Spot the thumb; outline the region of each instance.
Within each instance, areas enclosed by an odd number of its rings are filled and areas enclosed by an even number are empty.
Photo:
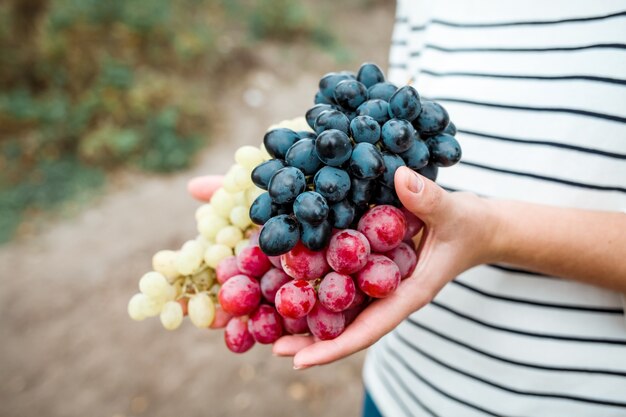
[[[407,167],[399,167],[395,173],[394,179],[396,192],[404,207],[426,222],[432,222],[435,218],[445,214],[446,209],[449,205],[449,197],[448,193],[432,181],[414,171]]]

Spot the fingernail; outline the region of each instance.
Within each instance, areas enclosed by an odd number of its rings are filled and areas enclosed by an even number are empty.
[[[423,189],[424,185],[422,178],[416,173],[411,170],[409,177],[408,175],[407,184],[407,188],[412,192],[417,194],[418,193]]]
[[[296,370],[302,370],[312,367],[309,365],[295,365],[294,363],[293,369]]]

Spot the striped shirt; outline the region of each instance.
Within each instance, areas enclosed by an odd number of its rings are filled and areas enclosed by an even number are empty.
[[[626,1],[597,1],[399,0],[390,56],[389,80],[402,85],[412,78],[419,93],[445,105],[458,129],[457,137],[463,148],[463,159],[457,166],[439,171],[438,183],[450,191],[463,190],[487,197],[504,198],[558,206],[618,211],[626,209]],[[468,270],[446,286],[432,303],[412,315],[370,349],[364,369],[365,385],[384,416],[626,416],[626,324],[622,294],[571,281],[496,265],[486,265]]]

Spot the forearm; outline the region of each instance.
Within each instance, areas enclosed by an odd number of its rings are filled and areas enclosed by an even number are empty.
[[[492,248],[493,261],[512,265],[550,275],[577,280],[595,285],[626,292],[626,213],[559,208],[527,203],[509,201],[491,200],[492,213],[496,225]]]

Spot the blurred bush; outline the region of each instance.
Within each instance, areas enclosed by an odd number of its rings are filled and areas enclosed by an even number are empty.
[[[24,214],[47,209],[103,184],[105,172],[125,165],[152,171],[167,172],[187,167],[210,129],[212,93],[226,67],[230,71],[253,46],[255,40],[269,38],[286,41],[306,39],[324,46],[332,44],[333,38],[297,0],[6,0],[0,3],[0,173],[0,243],[11,237]]]

